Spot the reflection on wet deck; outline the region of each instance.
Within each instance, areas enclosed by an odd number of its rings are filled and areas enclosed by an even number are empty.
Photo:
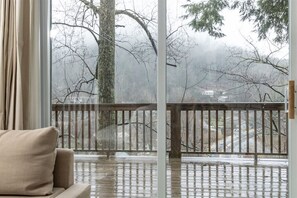
[[[287,165],[283,163],[264,163],[254,167],[253,163],[241,163],[211,162],[201,161],[186,160],[169,160],[167,171],[167,197],[206,197],[210,198],[223,197],[278,197],[283,198],[288,196]],[[77,182],[81,182],[90,183],[92,187],[92,197],[157,197],[157,164],[155,159],[151,158],[107,159],[103,158],[98,160],[82,159],[76,159],[75,166],[75,176]]]

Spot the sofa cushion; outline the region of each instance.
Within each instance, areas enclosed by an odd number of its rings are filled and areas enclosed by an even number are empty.
[[[0,195],[20,195],[41,196],[51,194],[53,190],[53,172],[55,161],[55,150],[58,133],[56,129],[52,127],[33,130],[0,130]]]

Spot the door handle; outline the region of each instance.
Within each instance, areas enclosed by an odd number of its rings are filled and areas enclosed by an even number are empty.
[[[289,91],[288,106],[288,115],[289,119],[294,119],[295,117],[295,82],[292,80],[290,80],[289,83]]]

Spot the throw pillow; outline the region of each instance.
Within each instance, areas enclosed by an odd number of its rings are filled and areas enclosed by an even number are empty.
[[[51,194],[53,189],[53,172],[55,161],[55,151],[58,133],[54,127],[50,127],[34,130],[0,130],[0,195],[22,195],[39,196]]]

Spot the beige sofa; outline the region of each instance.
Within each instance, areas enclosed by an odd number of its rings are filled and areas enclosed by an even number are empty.
[[[57,153],[56,154],[56,158],[54,170],[54,187],[53,194],[46,196],[32,196],[30,197],[39,198],[55,198],[53,197],[60,198],[89,198],[90,196],[90,185],[84,184],[74,184],[74,154],[72,150],[68,149],[56,149]],[[0,194],[0,198],[27,198],[31,196],[9,196],[5,195],[1,196]]]
[[[53,127],[47,127],[45,128],[30,130],[0,130],[0,198],[6,197],[9,198],[26,198],[30,197],[41,198],[86,198],[90,197],[90,186],[83,184],[74,184],[74,152],[69,149],[57,149],[56,144],[58,136],[58,130]]]

